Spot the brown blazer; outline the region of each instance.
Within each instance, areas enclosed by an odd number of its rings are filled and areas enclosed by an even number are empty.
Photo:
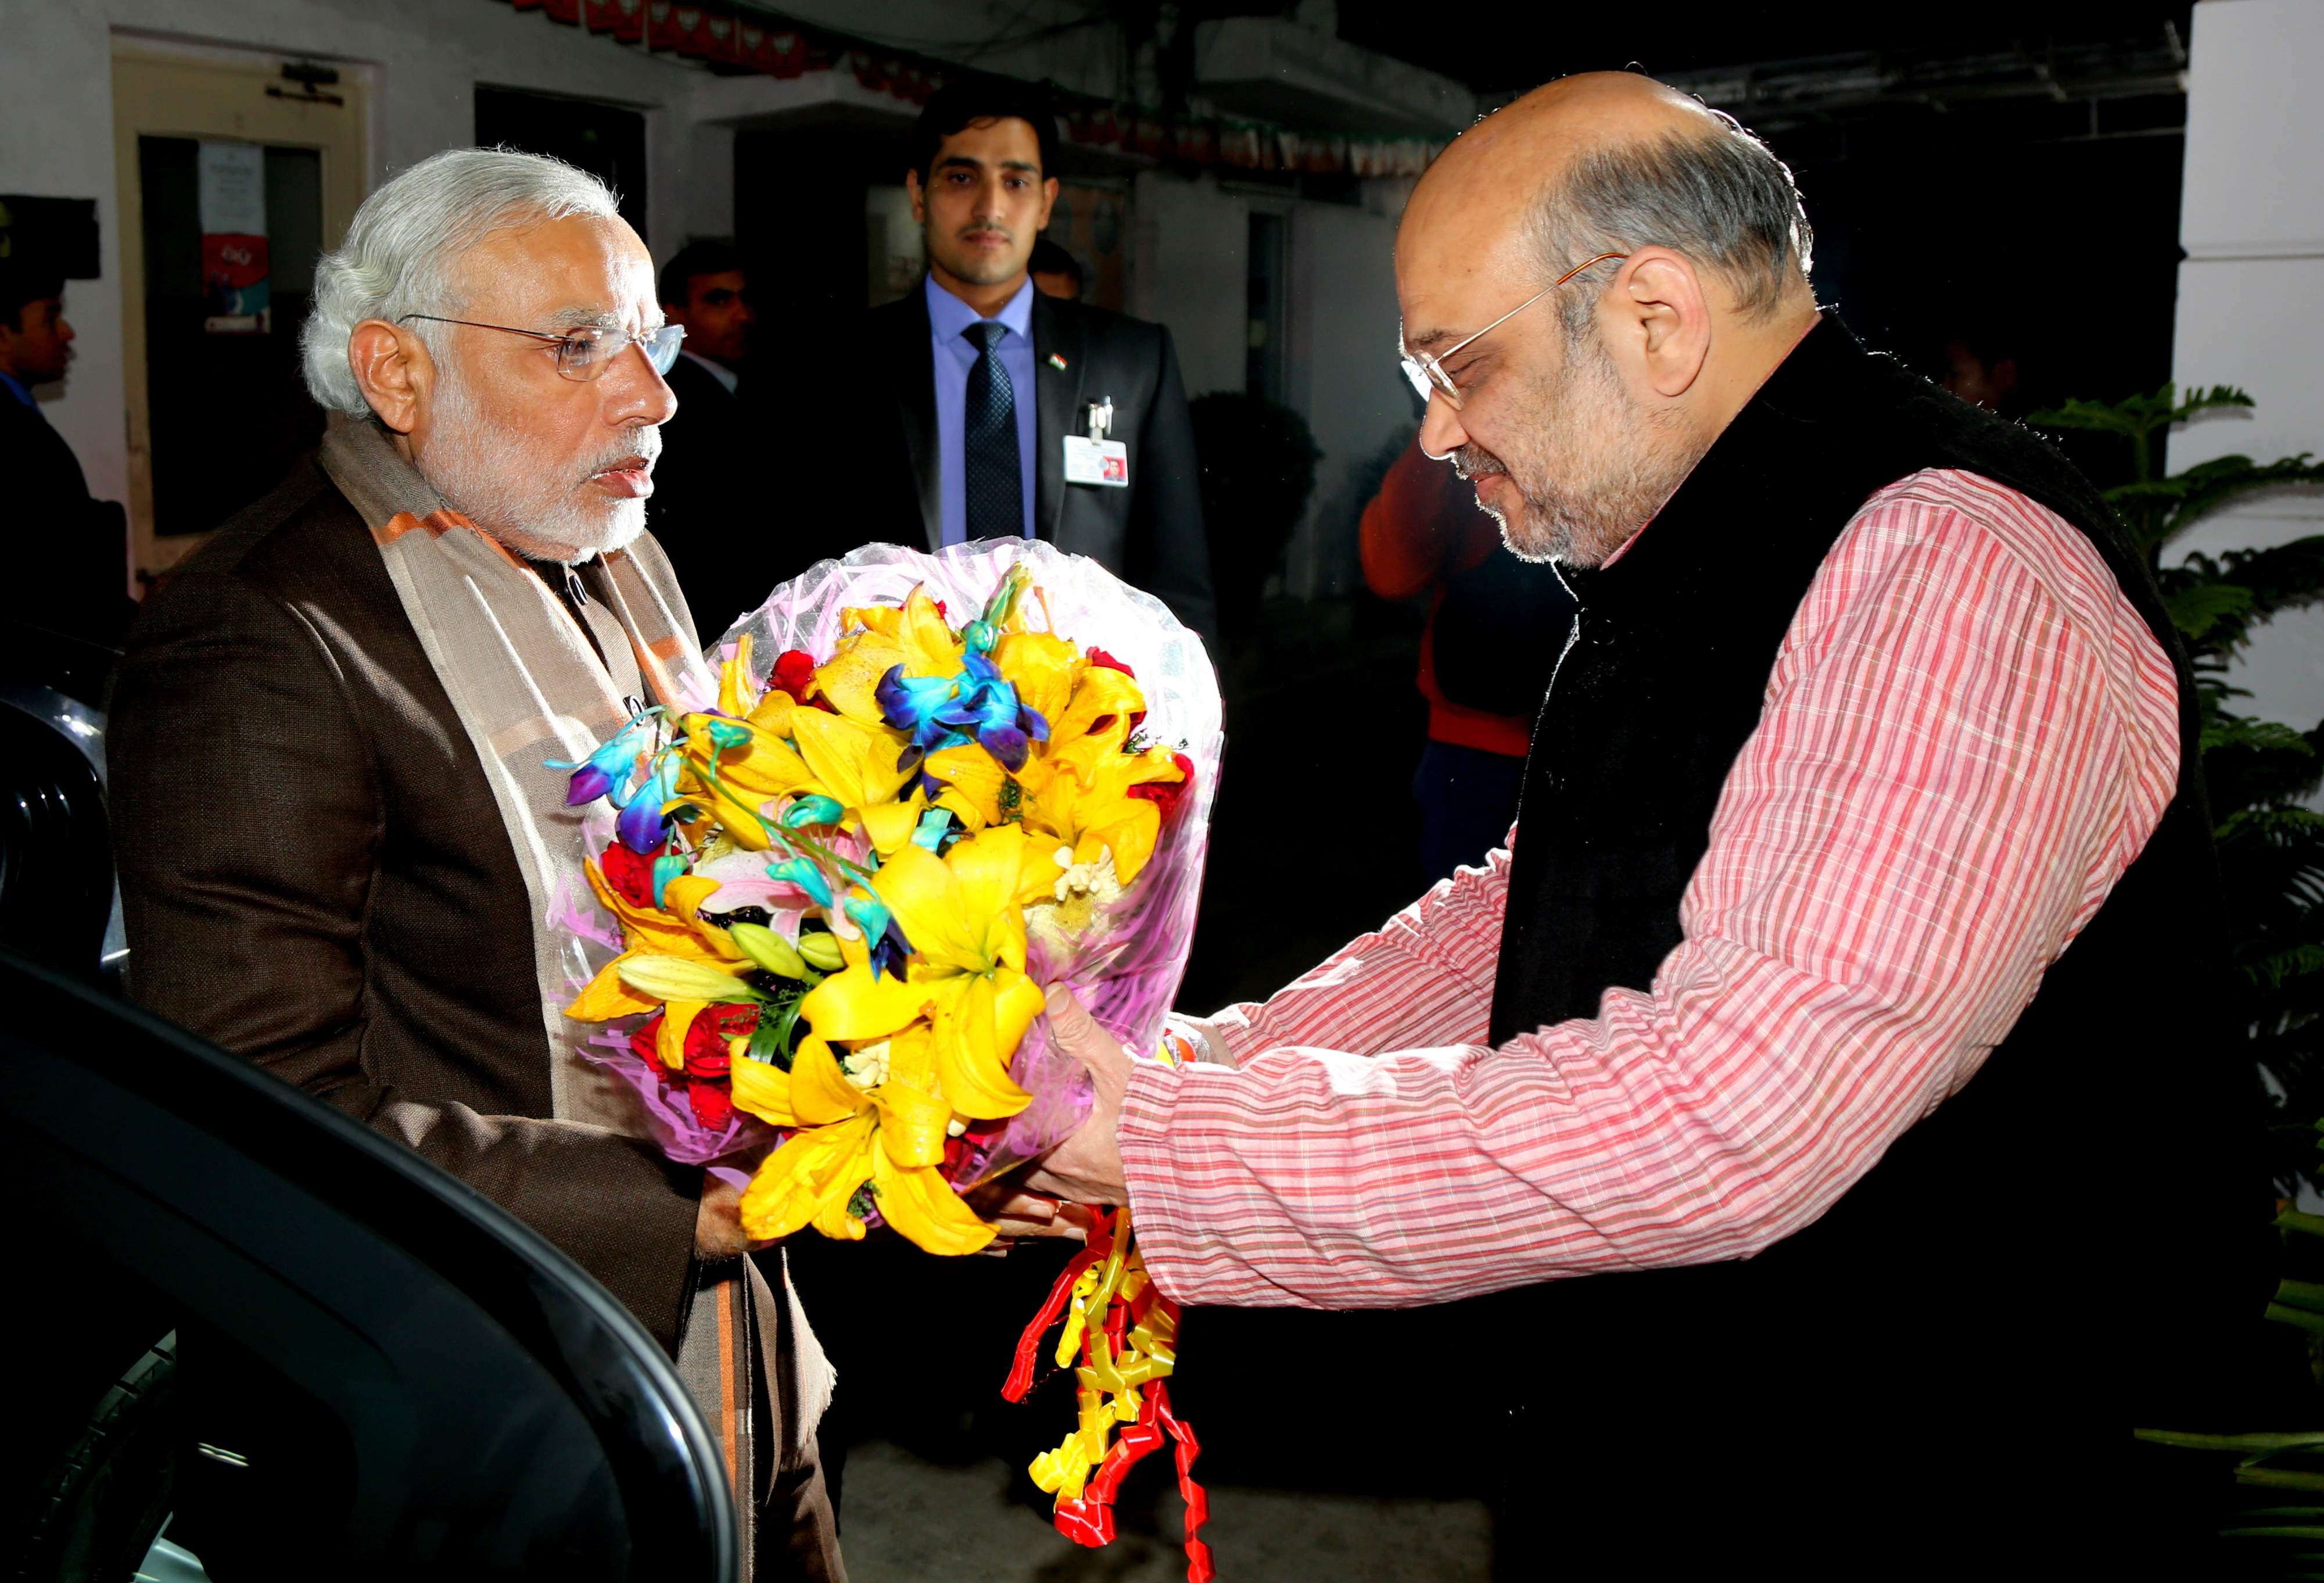
[[[526,887],[481,764],[400,602],[365,525],[311,458],[274,492],[232,520],[146,603],[128,638],[107,729],[111,801],[134,999],[392,1135],[523,1219],[583,1264],[674,1351],[689,1306],[700,1171],[670,1165],[650,1142],[550,1117],[550,1053],[540,1016]]]

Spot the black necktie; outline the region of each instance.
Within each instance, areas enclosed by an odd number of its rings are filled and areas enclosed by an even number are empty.
[[[996,349],[1008,327],[997,321],[981,320],[962,333],[981,349],[967,380],[964,412],[966,535],[969,540],[1022,537],[1024,530],[1020,467],[1012,384]]]

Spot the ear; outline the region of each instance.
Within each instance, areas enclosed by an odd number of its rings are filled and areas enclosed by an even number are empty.
[[[420,425],[432,393],[434,367],[427,348],[416,335],[389,322],[376,319],[363,320],[351,330],[347,355],[357,386],[383,424],[399,434],[409,434]]]
[[[1656,393],[1667,399],[1682,396],[1694,384],[1709,355],[1712,330],[1711,312],[1700,275],[1692,261],[1668,249],[1649,246],[1632,255],[1617,278],[1609,303],[1622,321],[1626,338],[1643,365],[1648,384]]]
[[[1060,190],[1059,179],[1052,177],[1045,180],[1043,204],[1036,227],[1036,231],[1044,230],[1047,226]]]
[[[919,172],[916,170],[907,171],[906,187],[909,197],[913,219],[915,224],[926,226],[926,197]]]

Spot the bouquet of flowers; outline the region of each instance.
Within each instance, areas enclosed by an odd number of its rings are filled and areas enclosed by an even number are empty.
[[[851,1239],[881,1220],[932,1253],[973,1253],[993,1235],[956,1195],[1053,1147],[1087,1116],[1087,1074],[1036,1025],[1047,984],[1066,984],[1128,1049],[1156,1051],[1190,940],[1221,742],[1215,682],[1199,643],[1157,603],[1086,560],[1029,543],[956,547],[938,556],[873,545],[787,584],[723,640],[716,706],[693,713],[649,708],[574,771],[568,801],[611,804],[611,836],[585,876],[621,945],[567,1009],[568,1017],[607,1025],[588,1047],[638,1090],[662,1145],[675,1159],[748,1173],[742,1220],[753,1237],[779,1238],[805,1227]]]
[[[646,708],[573,771],[567,801],[602,822],[584,878],[598,908],[566,903],[557,921],[596,949],[567,1016],[601,1026],[584,1049],[634,1088],[665,1152],[742,1183],[741,1222],[753,1238],[776,1239],[806,1228],[853,1239],[881,1221],[931,1253],[971,1254],[995,1234],[958,1196],[1060,1143],[1090,1111],[1088,1074],[1046,1037],[1044,987],[1065,984],[1129,1051],[1158,1053],[1191,939],[1222,740],[1215,677],[1200,644],[1161,605],[1085,560],[1025,542],[954,546],[937,555],[871,545],[780,588],[721,642],[715,706]],[[1060,1365],[1084,1355],[1084,1424],[1035,1469],[1059,1497],[1059,1528],[1087,1543],[1111,1537],[1108,1503],[1127,1447],[1179,1433],[1182,1477],[1194,1442],[1166,1410],[1175,1309],[1146,1281],[1119,1214],[1068,1272],[1042,1328],[1074,1307]],[[1187,1551],[1208,1575],[1193,1513]]]

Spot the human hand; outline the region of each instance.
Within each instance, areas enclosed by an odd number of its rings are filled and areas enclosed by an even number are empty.
[[[1085,1204],[1124,1205],[1129,1199],[1116,1131],[1130,1074],[1130,1058],[1110,1034],[1099,1026],[1069,991],[1054,985],[1047,992],[1047,1006],[1051,1039],[1091,1070],[1096,1097],[1089,1118],[1069,1137],[1040,1159],[1024,1174],[1024,1186],[1031,1191]]]
[[[1020,1241],[1034,1238],[1063,1238],[1084,1242],[1094,1214],[1083,1206],[1025,1191],[1016,1172],[986,1183],[963,1196],[976,1214],[995,1227],[998,1235],[981,1253],[995,1255],[1005,1254]]]
[[[698,1206],[696,1242],[696,1256],[706,1262],[739,1257],[752,1245],[743,1231],[739,1217],[741,1189],[717,1176],[706,1174]]]

